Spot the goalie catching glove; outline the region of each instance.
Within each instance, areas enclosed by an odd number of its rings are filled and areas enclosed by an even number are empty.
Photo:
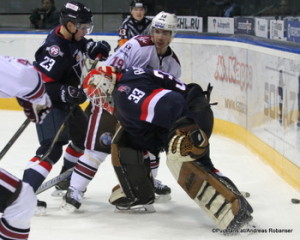
[[[83,84],[83,88],[86,95],[93,105],[104,108],[107,111],[112,114],[114,111],[114,105],[112,97],[112,93],[114,89],[116,82],[120,79],[121,75],[120,71],[113,67],[109,66],[102,66],[95,69],[91,70],[85,78]]]
[[[192,161],[201,157],[206,153],[208,145],[208,138],[204,131],[203,131],[196,125],[191,125],[183,128],[176,129],[175,134],[171,139],[169,143],[168,158],[170,160],[175,160],[183,162]]]

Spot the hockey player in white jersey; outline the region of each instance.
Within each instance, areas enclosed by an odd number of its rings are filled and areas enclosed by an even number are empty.
[[[5,56],[0,56],[0,72],[1,76],[0,81],[0,98],[10,98],[17,97],[20,104],[23,108],[26,115],[30,120],[37,123],[41,123],[49,111],[51,106],[51,102],[49,96],[45,93],[45,89],[44,85],[41,80],[40,76],[30,63],[26,60],[18,58],[14,58]]]
[[[52,104],[49,97],[45,92],[45,88],[39,74],[27,60],[16,58],[0,56],[0,72],[1,76],[0,81],[0,98],[10,98],[17,97],[20,103],[23,107],[26,115],[32,122],[41,123],[50,110]],[[0,211],[2,215],[0,218],[0,239],[9,240],[24,240],[28,239],[30,228],[30,220],[34,213],[36,208],[37,202],[36,196],[32,187],[27,183],[23,182],[15,176],[0,168]]]
[[[177,30],[177,17],[172,13],[161,12],[154,17],[150,27],[150,35],[139,35],[129,40],[105,61],[104,65],[108,65],[117,67],[121,69],[125,69],[132,66],[141,67],[146,67],[154,69],[158,69],[171,74],[178,78],[181,76],[181,65],[175,53],[169,46],[175,35]],[[117,121],[112,115],[98,106],[92,106],[91,113],[89,120],[89,125],[86,137],[84,154],[79,159],[75,167],[71,177],[70,187],[64,197],[65,203],[63,206],[72,205],[78,209],[81,205],[83,193],[96,173],[100,165],[105,159],[110,152],[110,148],[111,138],[115,131]],[[154,179],[155,193],[159,195],[165,195],[169,196],[171,189],[156,179],[159,162],[159,153],[150,153],[150,162]]]

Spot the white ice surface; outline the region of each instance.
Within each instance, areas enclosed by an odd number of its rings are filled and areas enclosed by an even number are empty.
[[[30,236],[30,240],[109,240],[113,239],[130,240],[165,240],[224,239],[229,240],[234,239],[257,240],[270,239],[274,240],[281,239],[296,240],[300,239],[300,204],[294,204],[290,203],[290,198],[300,198],[300,194],[286,183],[268,166],[257,156],[242,145],[221,135],[212,135],[211,140],[211,156],[216,167],[233,180],[240,190],[250,192],[251,196],[248,200],[254,209],[254,221],[258,229],[267,233],[243,234],[236,236],[224,236],[213,231],[215,225],[205,214],[186,194],[176,182],[167,167],[163,156],[157,177],[172,188],[172,200],[166,204],[155,204],[156,213],[150,214],[134,214],[114,213],[114,207],[107,202],[112,188],[117,182],[109,157],[100,167],[96,176],[90,184],[81,208],[78,213],[65,212],[59,209],[61,199],[50,197],[51,189],[39,195],[39,199],[48,202],[47,216],[33,216]],[[27,162],[34,154],[38,144],[34,125],[30,124],[21,136],[3,158],[0,162],[0,166],[21,178],[23,170]],[[23,112],[7,111],[0,111],[0,118],[1,123],[0,132],[0,148],[2,149],[25,119]],[[49,177],[55,177],[61,169],[62,159],[54,167]],[[290,233],[271,233],[268,229],[279,229],[290,230]]]

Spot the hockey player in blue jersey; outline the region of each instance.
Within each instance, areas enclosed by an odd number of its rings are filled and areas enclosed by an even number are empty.
[[[251,220],[252,209],[250,205],[230,179],[222,175],[214,166],[210,158],[209,145],[209,139],[212,133],[213,125],[213,114],[210,104],[211,85],[204,92],[198,84],[185,84],[170,74],[157,70],[133,67],[122,72],[110,66],[103,66],[91,72],[84,81],[85,92],[93,103],[107,109],[115,116],[120,125],[112,140],[112,162],[120,184],[119,186],[114,187],[109,201],[121,211],[136,211],[154,212],[155,210],[152,204],[155,200],[154,187],[147,154],[148,151],[154,152],[167,151],[167,165],[179,184],[186,192],[216,223],[218,227],[228,233],[236,232]]]
[[[63,7],[60,14],[60,21],[61,25],[51,31],[43,44],[35,53],[35,67],[41,74],[46,87],[46,91],[50,97],[53,104],[52,110],[42,124],[36,126],[40,145],[30,163],[24,173],[23,181],[28,182],[36,191],[48,175],[53,165],[59,160],[63,153],[63,146],[68,144],[65,151],[62,172],[74,166],[79,156],[83,153],[85,136],[87,127],[87,118],[79,105],[85,101],[86,97],[80,86],[80,80],[84,57],[92,59],[100,58],[100,60],[105,60],[108,56],[110,49],[110,45],[104,41],[95,42],[86,38],[85,35],[91,33],[93,29],[93,16],[89,8],[78,2],[71,1],[66,3]],[[47,151],[51,145],[59,128],[70,111],[72,111],[72,115],[65,124],[64,130],[50,152],[44,161],[38,162]]]

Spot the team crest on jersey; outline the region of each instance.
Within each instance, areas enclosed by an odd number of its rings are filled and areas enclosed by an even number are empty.
[[[139,36],[138,36],[135,38],[139,43],[141,46],[145,46],[152,45],[153,43],[151,39],[151,36],[145,35],[141,35]]]
[[[124,93],[129,94],[131,90],[131,88],[127,86],[121,85],[123,86],[119,86],[117,90],[120,92],[126,92]]]
[[[56,45],[52,45],[52,46],[46,48],[46,49],[48,52],[50,56],[55,57],[59,56],[63,56],[63,52],[61,52],[60,47]]]

